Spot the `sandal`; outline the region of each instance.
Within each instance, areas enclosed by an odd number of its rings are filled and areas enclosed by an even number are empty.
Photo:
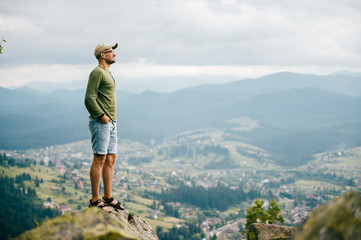
[[[116,209],[124,210],[125,208],[121,205],[120,201],[119,203],[117,200],[115,204],[111,202],[115,201],[114,200],[114,198],[113,197],[109,198],[107,198],[103,196],[103,199],[106,204]]]
[[[109,204],[107,204],[102,201],[99,200],[101,199],[94,201],[96,202],[92,202],[91,198],[90,201],[90,203],[88,207],[90,208],[91,207],[97,207],[109,213],[111,212],[111,210],[108,205]]]

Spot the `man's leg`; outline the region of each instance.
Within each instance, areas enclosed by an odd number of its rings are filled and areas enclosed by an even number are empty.
[[[94,202],[100,199],[99,188],[100,187],[101,175],[102,171],[106,158],[107,155],[103,155],[95,154],[94,153],[93,160],[90,170],[90,177],[92,192],[92,202]]]
[[[113,170],[116,159],[116,154],[107,154],[105,160],[102,171],[104,188],[104,196],[107,198],[111,198],[112,196],[112,190]]]
[[[104,201],[111,206],[117,209],[124,210],[124,208],[121,204],[121,203],[114,199],[113,200],[112,193],[112,186],[113,174],[113,170],[116,158],[116,154],[108,154],[104,163],[102,172],[103,176],[104,190]]]

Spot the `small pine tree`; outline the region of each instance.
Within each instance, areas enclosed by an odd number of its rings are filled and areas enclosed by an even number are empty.
[[[270,201],[270,205],[267,211],[268,217],[268,222],[269,224],[273,224],[274,222],[278,222],[284,224],[284,221],[283,214],[279,213],[281,212],[281,209],[278,204],[276,200],[274,199]]]
[[[246,217],[247,221],[245,226],[246,228],[253,223],[261,222],[265,224],[268,218],[268,214],[263,210],[264,200],[262,199],[256,199],[251,207],[247,209]]]
[[[40,185],[40,181],[37,175],[34,181],[35,183],[36,188],[37,187],[41,186]]]
[[[283,214],[281,214],[281,209],[278,205],[277,201],[274,199],[270,201],[270,204],[267,211],[264,211],[263,207],[264,203],[264,199],[256,199],[251,207],[247,209],[246,217],[247,221],[245,227],[245,231],[244,229],[242,233],[247,235],[247,239],[249,239],[248,234],[248,226],[252,224],[253,223],[261,222],[262,223],[272,224],[276,222],[278,222],[282,224],[284,224]]]

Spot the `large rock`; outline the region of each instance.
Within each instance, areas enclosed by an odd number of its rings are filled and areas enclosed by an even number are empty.
[[[361,240],[361,195],[355,192],[349,192],[336,198],[324,205],[312,211],[308,219],[302,227],[299,233],[296,233],[295,240],[310,240],[308,239],[317,240]]]
[[[288,227],[279,225],[271,224],[257,223],[253,223],[248,227],[249,231],[248,235],[249,239],[250,240],[271,240],[275,239],[280,240],[284,240],[291,239],[295,232],[295,228],[293,227]]]
[[[106,213],[106,212],[97,208],[89,208],[81,211],[75,211],[43,223],[41,226],[26,232],[16,238],[20,240],[27,239],[50,239],[59,239],[63,240],[72,239],[96,239],[129,240],[158,240],[158,237],[149,224],[144,221],[139,217],[131,214],[127,211],[119,211],[114,210],[110,213]]]
[[[313,210],[308,218],[302,226],[295,232],[295,228],[269,224],[263,224],[259,223],[251,224],[248,228],[249,232],[248,236],[250,240],[279,240],[283,239],[306,240],[361,240],[361,195],[355,192],[349,192],[341,196],[337,197],[318,208]]]

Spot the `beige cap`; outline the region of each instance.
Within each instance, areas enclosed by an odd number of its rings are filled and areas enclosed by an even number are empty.
[[[94,54],[97,59],[98,59],[102,52],[103,52],[108,49],[116,49],[118,45],[118,43],[112,45],[110,44],[100,43],[102,44],[98,44],[95,49]]]

